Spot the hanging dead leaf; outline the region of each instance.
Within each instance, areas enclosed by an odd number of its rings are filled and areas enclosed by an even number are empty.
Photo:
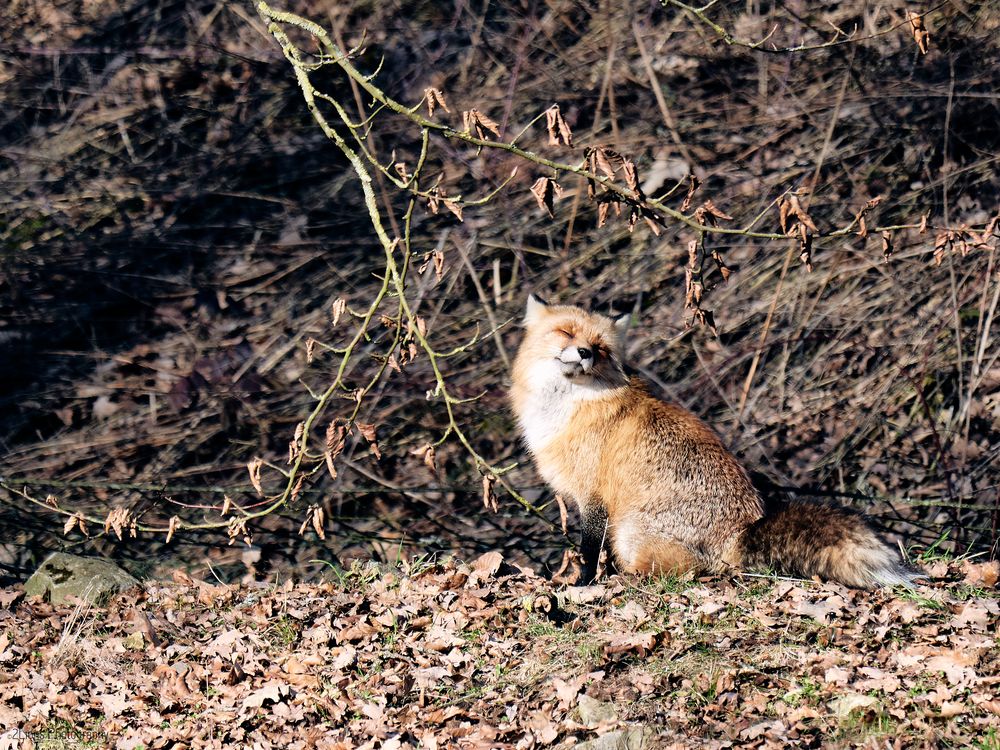
[[[447,199],[443,199],[442,201],[445,207],[457,217],[459,221],[464,221],[463,219],[462,206],[453,200]]]
[[[695,212],[695,219],[700,223],[709,226],[717,226],[719,220],[730,221],[734,218],[721,210],[710,200],[705,200],[702,204]]]
[[[627,186],[634,191],[641,194],[641,190],[638,183],[637,171],[635,165],[632,161],[628,160],[623,162],[622,172]]]
[[[440,205],[440,196],[436,187],[429,190],[427,196],[428,204],[428,208],[432,214],[436,215],[439,211]]]
[[[169,519],[168,523],[168,527],[165,541],[169,544],[174,534],[179,527],[180,523],[180,519],[175,515]]]
[[[718,249],[713,249],[711,253],[711,257],[715,263],[719,271],[723,278],[724,283],[727,283],[732,271],[725,263]]]
[[[104,529],[106,534],[112,529],[120,541],[123,539],[122,531],[131,525],[131,512],[126,508],[122,507],[118,507],[109,512],[105,520]]]
[[[558,105],[554,105],[545,111],[547,128],[549,139],[549,145],[565,145],[569,147],[573,147],[571,130],[562,115]]]
[[[450,110],[447,106],[443,92],[436,88],[430,87],[425,89],[424,94],[429,117],[433,117],[436,107],[439,106],[450,114]]]
[[[882,255],[885,263],[889,263],[890,258],[894,250],[890,231],[884,231],[881,233],[882,247]]]
[[[380,459],[382,454],[377,442],[376,431],[376,427],[374,424],[355,422],[355,425],[369,444],[371,453],[375,455],[376,459]]]
[[[436,457],[436,450],[434,445],[428,443],[412,452],[421,457],[423,462],[432,473],[437,474]]]
[[[818,231],[817,227],[802,205],[797,195],[793,193],[780,197],[778,201],[779,214],[779,218],[782,230],[785,234],[790,234],[788,219],[793,216],[801,223],[814,232]],[[795,231],[794,225],[790,230]]]
[[[600,170],[611,182],[615,180],[617,170],[623,167],[624,163],[623,157],[612,149],[601,147],[590,149],[590,155],[591,171],[595,173]]]
[[[500,138],[500,125],[482,113],[477,109],[471,109],[463,113],[463,127],[465,132],[471,135],[474,132],[477,137],[482,140],[487,140],[487,135],[486,131],[492,132],[496,137]]]
[[[444,270],[444,264],[445,258],[442,250],[435,249],[432,254],[432,258],[434,267],[436,280],[439,281],[443,278]]]
[[[258,457],[254,457],[247,465],[251,483],[254,488],[260,496],[264,495],[261,482],[261,471],[263,464],[263,460]]]
[[[688,190],[679,210],[683,212],[688,211],[692,203],[694,196],[701,184],[698,178],[692,174],[688,174],[689,184]]]
[[[346,309],[346,300],[341,297],[336,300],[332,305],[331,309],[332,315],[333,326],[336,326]]]
[[[494,486],[498,478],[490,472],[483,474],[482,487],[483,503],[485,508],[494,512],[498,511],[497,499],[494,490]]]
[[[289,452],[288,463],[292,464],[301,452],[300,443],[304,430],[304,422],[299,422],[296,426],[293,438],[289,444]]]
[[[298,531],[299,536],[304,536],[307,529],[311,526],[320,539],[325,539],[325,531],[324,529],[325,515],[323,508],[317,505],[310,505],[306,512],[306,516]]]
[[[930,38],[929,32],[926,28],[923,15],[913,11],[908,11],[908,17],[909,23],[914,40],[922,54],[927,54],[929,48]]]
[[[599,229],[608,223],[608,211],[611,207],[611,201],[602,201],[597,204],[597,228]]]
[[[530,190],[537,202],[539,207],[545,211],[550,218],[554,218],[553,205],[554,198],[562,195],[562,188],[555,181],[548,177],[540,177],[532,186]]]
[[[806,266],[807,272],[813,272],[813,266],[811,260],[811,256],[813,239],[813,235],[807,231],[806,226],[801,222],[797,224],[799,231],[799,248],[800,252],[799,257],[800,261]]]

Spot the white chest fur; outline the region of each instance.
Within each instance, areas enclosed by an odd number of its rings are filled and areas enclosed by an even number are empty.
[[[607,387],[589,382],[580,383],[565,377],[555,363],[539,362],[530,370],[530,381],[527,385],[527,397],[523,399],[518,417],[523,436],[530,450],[536,457],[567,428],[578,407],[585,402],[606,397],[609,391]]]

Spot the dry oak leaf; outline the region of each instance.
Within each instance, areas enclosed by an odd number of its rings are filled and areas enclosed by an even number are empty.
[[[605,645],[603,651],[606,656],[633,653],[640,657],[645,657],[655,649],[663,636],[663,632],[648,632],[644,633],[614,635]]]
[[[483,554],[472,563],[473,573],[469,579],[469,586],[474,585],[475,580],[482,581],[496,575],[504,561],[503,554],[495,550]]]
[[[963,564],[962,571],[965,577],[964,582],[971,586],[981,586],[987,588],[992,588],[996,587],[1000,573],[1000,561],[994,560],[981,563],[974,563],[967,561]]]
[[[250,708],[259,708],[263,706],[265,702],[277,703],[282,701],[285,697],[290,695],[291,689],[287,683],[278,681],[270,681],[263,686],[246,697],[243,701],[241,706],[243,710]]]

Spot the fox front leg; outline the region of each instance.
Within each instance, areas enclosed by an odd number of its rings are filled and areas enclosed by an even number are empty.
[[[593,583],[596,578],[598,562],[606,538],[608,518],[606,510],[602,504],[593,502],[587,505],[581,505],[582,534],[581,551],[583,558],[583,564],[581,576],[581,583],[585,585]]]

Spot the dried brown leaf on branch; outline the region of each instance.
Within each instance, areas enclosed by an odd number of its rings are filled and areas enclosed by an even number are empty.
[[[327,428],[325,436],[324,449],[324,458],[331,478],[335,479],[338,475],[334,464],[334,460],[343,450],[345,446],[347,430],[345,425],[339,420],[334,420]]]
[[[684,213],[689,210],[695,195],[701,184],[700,180],[693,174],[688,174],[689,184],[687,192],[679,210]]]
[[[545,111],[546,117],[546,122],[549,140],[549,145],[565,145],[572,148],[573,146],[571,130],[562,115],[558,105],[554,105]]]
[[[450,114],[450,110],[447,105],[443,92],[436,88],[430,87],[425,89],[424,93],[428,111],[428,116],[433,117],[436,107],[439,106]]]
[[[495,475],[489,472],[483,473],[482,486],[482,492],[483,504],[486,509],[494,512],[498,512],[497,498],[494,489],[497,479]]]
[[[486,131],[492,132],[498,139],[500,136],[500,125],[482,113],[477,109],[474,108],[463,112],[463,128],[465,133],[474,134],[480,139],[487,140],[488,138]]]
[[[341,318],[346,309],[347,304],[345,299],[342,296],[333,302],[331,308],[332,320],[333,326],[336,326]]]
[[[63,531],[64,535],[69,534],[74,528],[79,527],[80,531],[86,536],[88,536],[85,524],[85,521],[81,514],[75,513],[69,517],[64,524]]]
[[[726,221],[730,221],[734,218],[727,214],[715,206],[712,200],[709,199],[703,202],[701,206],[695,211],[695,219],[701,224],[708,226],[717,226],[719,220]]]
[[[699,244],[698,240],[691,240],[688,244],[688,261],[685,271],[685,308],[691,310],[697,309],[702,297],[702,285],[700,280],[700,276],[698,260],[698,254]]]
[[[615,201],[611,199],[601,200],[598,204],[598,222],[597,224],[598,228],[602,227],[606,224],[611,204],[615,203],[616,208],[620,209],[620,205]],[[606,196],[602,196],[604,199]]]
[[[799,259],[806,267],[807,271],[811,273],[814,269],[811,261],[812,253],[813,236],[807,229],[805,223],[799,222],[797,226],[799,237]]]
[[[624,158],[617,152],[612,149],[604,147],[589,147],[585,153],[585,156],[589,171],[594,174],[602,173],[611,181],[615,180],[617,170],[622,168],[624,164]]]
[[[439,192],[439,190],[436,186],[428,190],[427,196],[428,204],[428,209],[431,213],[436,215],[440,209],[441,198]]]
[[[891,257],[894,251],[891,232],[887,231],[883,231],[881,234],[882,248],[882,254],[884,262],[888,264]]]
[[[814,232],[818,231],[817,227],[808,213],[801,204],[799,198],[796,194],[792,193],[781,196],[778,200],[779,218],[782,231],[787,234],[791,234],[798,231],[794,225],[789,230],[789,218],[794,217],[798,222],[803,224]]]
[[[165,541],[169,543],[180,525],[180,520],[178,516],[175,515],[170,517]]]
[[[299,536],[304,536],[307,529],[311,526],[320,539],[325,539],[325,511],[320,505],[310,505],[306,512],[306,516],[298,531]]]
[[[731,274],[731,270],[725,263],[718,249],[713,249],[711,253],[711,257],[715,263],[722,277],[724,282],[727,282]]]
[[[868,233],[866,218],[868,213],[880,204],[882,200],[881,196],[868,200],[865,206],[857,215],[856,220],[859,225],[859,228],[856,233],[859,237],[863,238],[867,237]]]
[[[909,25],[914,39],[922,54],[927,54],[929,48],[930,38],[929,32],[926,28],[923,15],[914,11],[909,11],[908,14]]]
[[[540,208],[544,210],[550,218],[554,218],[553,204],[554,198],[562,195],[562,190],[561,186],[549,177],[540,177],[532,186],[530,190]]]
[[[370,450],[376,459],[380,459],[382,454],[377,441],[376,428],[375,424],[356,422],[355,423],[359,431],[369,444]]]
[[[252,486],[260,496],[264,495],[261,482],[261,470],[263,466],[263,459],[256,457],[246,464]]]
[[[641,196],[641,190],[639,186],[636,167],[632,161],[627,160],[623,162],[623,176],[627,186]]]
[[[648,227],[654,236],[658,237],[661,232],[661,219],[654,214],[643,209],[643,217]]]
[[[420,457],[425,466],[433,473],[437,476],[436,455],[436,450],[433,444],[428,443],[416,449],[412,453]]]
[[[122,531],[127,527],[132,526],[134,537],[134,526],[129,509],[122,507],[118,507],[110,511],[105,519],[104,530],[106,534],[112,529],[118,538],[121,541],[123,537]]]
[[[296,426],[293,438],[289,443],[289,450],[288,463],[292,464],[294,461],[301,453],[300,442],[304,432],[304,422],[299,422]]]

